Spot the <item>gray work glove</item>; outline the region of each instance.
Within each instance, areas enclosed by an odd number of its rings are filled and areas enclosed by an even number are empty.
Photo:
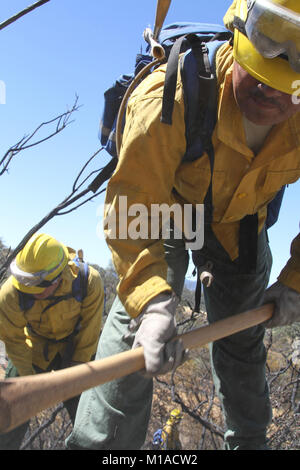
[[[176,369],[186,358],[186,353],[181,340],[169,341],[177,335],[175,314],[179,299],[175,295],[165,294],[160,294],[147,305],[139,317],[132,321],[130,328],[138,328],[135,337],[132,348],[141,346],[144,348],[145,368],[145,375],[151,377],[163,374]]]
[[[300,293],[293,289],[286,286],[278,281],[266,290],[264,297],[263,303],[274,303],[275,305],[273,316],[264,324],[266,328],[273,328],[279,326],[283,326],[292,324],[292,323],[300,321]]]

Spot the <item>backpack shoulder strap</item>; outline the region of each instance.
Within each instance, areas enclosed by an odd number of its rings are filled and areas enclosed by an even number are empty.
[[[182,44],[187,41],[190,45],[190,49],[186,52],[181,61],[181,78],[183,83],[185,106],[186,129],[187,145],[187,151],[184,157],[185,160],[192,160],[201,156],[206,145],[205,138],[207,135],[211,135],[216,121],[216,110],[217,98],[215,64],[216,52],[223,43],[232,37],[232,33],[226,30],[216,33],[206,44],[207,37],[202,35],[192,34],[183,35],[176,40],[171,50],[167,67],[163,98],[161,121],[166,124],[172,125],[172,116],[174,104],[177,80],[179,55],[182,48]],[[192,148],[197,140],[196,149],[196,153]],[[199,155],[199,143],[202,142],[201,151]]]
[[[18,291],[19,306],[22,311],[25,311],[31,309],[34,304],[35,300],[33,296],[29,294],[22,292],[18,290],[17,293]]]
[[[191,50],[185,53],[181,60],[180,70],[184,93],[185,113],[186,139],[187,145],[183,161],[192,161],[200,157],[204,152],[209,150],[211,137],[216,123],[217,99],[217,83],[215,62],[216,54],[219,48],[224,43],[219,41],[214,41],[206,45],[195,40]]]
[[[89,267],[87,263],[83,261],[80,261],[77,257],[73,260],[79,268],[78,276],[76,278],[73,282],[72,285],[72,295],[78,302],[82,302],[83,301],[87,294],[88,277],[89,273]]]
[[[180,45],[183,40],[188,40],[191,47],[180,59],[180,70],[183,87],[185,111],[185,121],[186,151],[182,158],[183,162],[193,161],[201,157],[205,150],[208,154],[212,176],[214,167],[214,151],[211,139],[216,122],[217,100],[217,83],[215,61],[218,48],[232,37],[232,33],[228,31],[218,32],[205,43],[202,35],[191,34],[180,38],[176,41],[171,51],[172,61],[168,61],[163,101],[162,122],[172,124],[172,115],[176,89],[178,66],[176,59],[179,55]],[[213,211],[212,188],[212,178],[204,202],[206,223],[211,223]],[[173,78],[167,80],[168,75]]]

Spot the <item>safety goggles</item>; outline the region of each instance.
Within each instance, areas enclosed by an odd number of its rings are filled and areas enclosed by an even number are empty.
[[[300,15],[281,5],[277,4],[270,0],[247,0],[247,19],[244,21],[237,17],[234,18],[234,27],[236,28],[249,39],[258,52],[265,58],[271,59],[277,57],[281,57],[289,61],[290,66],[298,73],[300,73]]]
[[[60,276],[61,272],[54,278],[50,280],[44,279],[49,276],[53,272],[57,270],[62,264],[64,260],[64,256],[59,264],[52,269],[48,271],[44,270],[38,272],[32,273],[26,272],[22,270],[17,266],[16,259],[13,260],[10,266],[11,273],[16,279],[19,283],[27,287],[31,287],[33,286],[37,287],[46,288],[54,284]]]

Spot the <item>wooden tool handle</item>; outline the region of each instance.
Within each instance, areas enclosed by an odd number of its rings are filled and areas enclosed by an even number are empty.
[[[154,31],[154,35],[153,33],[154,40],[157,40],[165,19],[171,3],[171,0],[158,0],[157,3],[156,13]]]
[[[162,61],[165,57],[165,51],[163,47],[153,38],[153,34],[150,28],[146,28],[144,32],[144,38],[146,42],[150,45],[150,52],[151,56]]]
[[[58,371],[9,379],[0,381],[0,432],[6,432],[25,422],[44,409],[51,407],[57,403],[78,395],[86,390],[143,369],[145,365],[144,361],[143,348],[141,347],[136,349],[123,352],[107,358],[90,362]],[[210,325],[199,328],[179,336],[182,340],[185,348],[190,349],[201,347],[209,343],[266,321],[272,316],[273,307],[270,303],[262,307],[221,320]]]
[[[157,0],[156,16],[155,20],[154,33],[147,27],[144,33],[144,37],[151,47],[151,54],[155,60],[146,65],[138,74],[131,83],[126,92],[122,100],[117,119],[116,130],[116,145],[117,155],[119,158],[122,139],[122,133],[123,119],[128,100],[133,90],[139,82],[150,70],[158,65],[165,57],[165,53],[164,49],[157,41],[160,31],[162,27],[170,5],[172,0]]]
[[[240,314],[223,319],[206,326],[191,331],[181,335],[182,340],[185,348],[190,349],[203,346],[209,343],[228,336],[266,321],[272,316],[274,307],[273,304],[266,304],[261,307],[244,312]]]

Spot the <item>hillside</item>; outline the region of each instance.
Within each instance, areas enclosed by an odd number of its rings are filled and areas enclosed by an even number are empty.
[[[194,291],[196,287],[197,282],[195,281],[197,280],[187,279],[186,279],[184,284],[186,288],[187,289],[191,291]]]
[[[150,449],[154,432],[165,424],[172,409],[176,407],[182,411],[183,418],[180,424],[180,436],[183,450],[222,450],[224,427],[219,401],[216,396],[210,370],[208,346],[190,351],[188,360],[173,374],[169,374],[155,379],[152,412],[144,450]],[[270,390],[274,416],[268,435],[272,449],[289,450],[300,450],[300,323],[293,326],[268,330],[264,341],[268,352],[267,371],[267,378]],[[22,448],[26,450],[51,449],[65,449],[64,442],[72,426],[66,410],[59,404],[52,409],[46,410],[31,420],[30,430],[25,437]],[[182,299],[177,311],[177,320],[180,333],[208,324],[202,298],[201,313],[193,313],[195,281],[187,280]],[[100,272],[105,283],[106,299],[104,322],[114,299],[117,279],[112,265],[104,269],[94,265]],[[0,378],[4,376],[4,371],[7,361],[4,345],[0,340]]]
[[[186,450],[222,450],[224,428],[220,405],[213,386],[210,369],[208,348],[206,346],[190,352],[189,358],[175,373],[159,377],[154,380],[154,390],[152,412],[147,435],[143,450],[148,450],[152,448],[151,444],[154,432],[165,424],[172,409],[177,408],[182,409],[183,417],[179,428],[182,448]],[[299,351],[300,341],[300,324],[294,326],[267,332],[265,341],[268,352],[267,371],[267,378],[271,394],[273,409],[273,418],[268,435],[272,449],[285,450],[300,450],[300,355]],[[36,418],[32,418],[29,432],[25,437],[22,447],[24,450],[53,449],[64,449],[64,440],[71,431],[71,423],[65,409],[59,403],[55,408],[41,412]],[[206,324],[206,316],[204,312],[191,318],[191,311],[186,307],[180,309],[178,315],[182,331],[190,328],[195,328]],[[0,358],[5,366],[5,360],[3,352],[3,344],[0,343]]]
[[[180,437],[183,449],[190,450],[222,450],[223,444],[224,424],[219,401],[215,393],[211,375],[208,347],[191,350],[189,361],[179,367],[174,375],[170,374],[154,380],[154,396],[152,414],[144,449],[151,449],[151,443],[154,432],[165,424],[171,409],[178,408],[183,411],[183,418],[180,425]],[[268,352],[267,367],[267,377],[273,409],[273,419],[268,434],[269,444],[272,449],[283,450],[300,450],[300,323],[293,326],[266,331],[265,344]],[[206,324],[206,316],[203,312],[194,323],[193,328]],[[185,316],[190,314],[185,310]]]

